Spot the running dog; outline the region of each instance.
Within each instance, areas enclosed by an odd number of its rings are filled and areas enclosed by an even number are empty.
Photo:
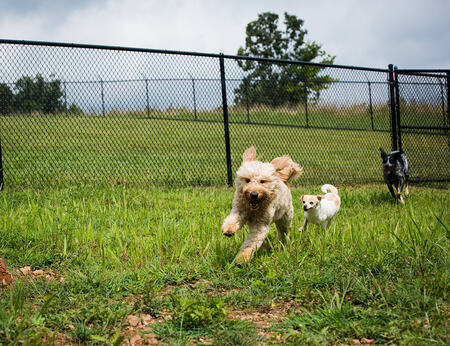
[[[408,197],[409,195],[409,164],[406,155],[401,151],[393,151],[388,154],[380,147],[381,156],[383,163],[383,172],[384,180],[386,183],[391,194],[394,198],[397,204],[399,200],[403,204],[405,203],[402,194],[403,187],[405,187],[405,196]],[[394,191],[392,185],[396,186],[397,194]]]
[[[320,188],[325,195],[302,195],[300,199],[304,213],[304,222],[299,231],[305,231],[309,222],[323,227],[328,228],[340,209],[341,202],[337,188],[329,184],[325,184]]]
[[[284,242],[288,239],[294,212],[289,182],[302,174],[303,169],[288,156],[284,156],[276,158],[270,162],[262,162],[257,159],[255,147],[251,146],[243,154],[243,161],[236,173],[235,185],[236,189],[231,212],[224,221],[221,229],[223,234],[227,236],[232,236],[247,223],[250,230],[247,238],[242,245],[236,257],[236,263],[239,265],[250,260],[254,252],[260,248],[269,232],[271,223],[275,223],[277,228],[277,239]]]

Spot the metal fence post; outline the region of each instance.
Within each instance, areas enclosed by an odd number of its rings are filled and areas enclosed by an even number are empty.
[[[100,79],[101,89],[101,95],[102,111],[102,115],[105,116],[105,112],[104,95],[104,83],[102,79]]]
[[[372,82],[368,81],[369,100],[369,110],[371,121],[371,126],[373,132],[374,130],[374,120],[373,113],[372,96],[371,83]]]
[[[308,95],[306,92],[305,99],[305,115],[306,127],[309,127],[309,123],[308,106]]]
[[[247,117],[247,121],[248,125],[250,123],[250,119],[249,104],[248,87],[247,83],[244,83],[244,87],[246,98],[246,105]]]
[[[397,67],[395,67],[394,70],[395,91],[395,95],[396,105],[395,109],[396,113],[397,137],[397,143],[398,150],[402,150],[401,130],[400,103],[400,94],[399,89],[398,74]]]
[[[64,102],[65,114],[67,117],[68,113],[67,98],[67,85],[66,81],[63,82],[64,90]]]
[[[391,127],[391,137],[392,141],[391,150],[397,150],[397,130],[396,113],[395,90],[394,71],[392,63],[387,66],[389,70],[388,75],[389,88],[390,104]]]
[[[445,104],[444,91],[444,87],[442,82],[440,78],[438,80],[440,88],[441,96],[441,105],[442,109],[443,123],[443,127],[447,126],[446,125],[446,117]]]
[[[304,85],[305,97],[304,101],[305,103],[305,122],[307,129],[309,126],[309,121],[308,104],[308,91],[306,77],[305,78],[304,82],[303,80]]]
[[[2,158],[1,140],[1,135],[0,137],[0,191],[3,191],[4,183],[3,169]]]
[[[447,121],[445,125],[443,126],[448,127],[450,127],[450,72],[447,71],[446,76],[446,82],[447,100]]]
[[[227,172],[227,176],[228,186],[232,187],[232,181],[231,158],[230,139],[229,130],[229,126],[228,111],[226,91],[225,71],[224,64],[224,57],[222,52],[219,57],[220,67],[221,80],[222,98],[223,116],[224,126],[225,144],[226,152]]]
[[[447,98],[447,123],[445,127],[448,140],[448,146],[450,152],[450,135],[449,137],[447,128],[450,127],[450,72],[448,71],[447,70],[446,76],[446,80]]]
[[[148,83],[148,79],[146,77],[145,79],[146,95],[146,110],[147,116],[149,119],[150,115],[150,112],[149,97]]]
[[[195,78],[194,80],[193,76],[190,76],[192,81],[192,88],[193,100],[194,112],[194,116],[195,120],[198,120],[197,112],[196,97]]]

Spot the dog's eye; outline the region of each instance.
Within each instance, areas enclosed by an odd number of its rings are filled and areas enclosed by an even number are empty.
[[[264,180],[260,180],[260,183],[263,184],[267,181]]]
[[[312,202],[308,203],[311,205],[314,203]]]
[[[249,183],[251,181],[249,180],[251,179],[247,178],[245,179],[246,183]]]

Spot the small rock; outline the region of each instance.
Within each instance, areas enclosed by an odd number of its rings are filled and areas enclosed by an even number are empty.
[[[142,337],[139,335],[133,335],[130,339],[130,343],[131,345],[135,345],[137,342],[141,341]]]
[[[44,274],[43,270],[39,270],[41,269],[33,271],[33,275],[38,276],[40,276]]]
[[[150,324],[154,322],[154,318],[150,315],[148,314],[144,314],[146,315],[142,315],[143,324],[146,325]]]
[[[139,324],[140,320],[141,319],[137,316],[130,315],[128,316],[127,317],[127,321],[130,326],[135,327]]]
[[[26,275],[30,275],[31,271],[31,267],[30,266],[26,266],[21,268],[20,267],[20,271],[21,271],[23,275],[28,276]]]
[[[365,344],[370,344],[374,342],[374,339],[371,339],[363,338],[362,337],[361,342]]]

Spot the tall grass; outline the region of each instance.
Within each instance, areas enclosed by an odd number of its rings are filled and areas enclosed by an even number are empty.
[[[78,184],[56,189],[4,190],[0,196],[0,255],[14,268],[29,265],[34,269],[49,269],[65,278],[65,282],[41,279],[20,283],[0,294],[0,342],[7,344],[21,342],[30,343],[48,341],[92,342],[100,340],[113,343],[127,336],[127,314],[171,315],[172,319],[161,320],[146,331],[154,334],[163,342],[176,343],[197,342],[202,338],[220,344],[227,340],[246,344],[287,342],[299,344],[352,343],[354,339],[374,339],[376,343],[415,344],[430,343],[443,344],[448,341],[449,196],[448,189],[413,186],[405,206],[394,204],[385,186],[339,187],[343,207],[330,229],[325,232],[313,227],[306,232],[297,232],[303,218],[298,199],[301,194],[319,192],[319,186],[293,188],[295,214],[290,242],[285,248],[276,242],[274,229],[269,236],[267,245],[249,264],[240,269],[231,264],[248,230],[243,228],[233,239],[222,236],[220,226],[231,206],[233,191],[227,188],[201,188],[165,189],[89,184]],[[283,305],[290,306],[265,329],[235,318],[232,312],[269,311]]]

